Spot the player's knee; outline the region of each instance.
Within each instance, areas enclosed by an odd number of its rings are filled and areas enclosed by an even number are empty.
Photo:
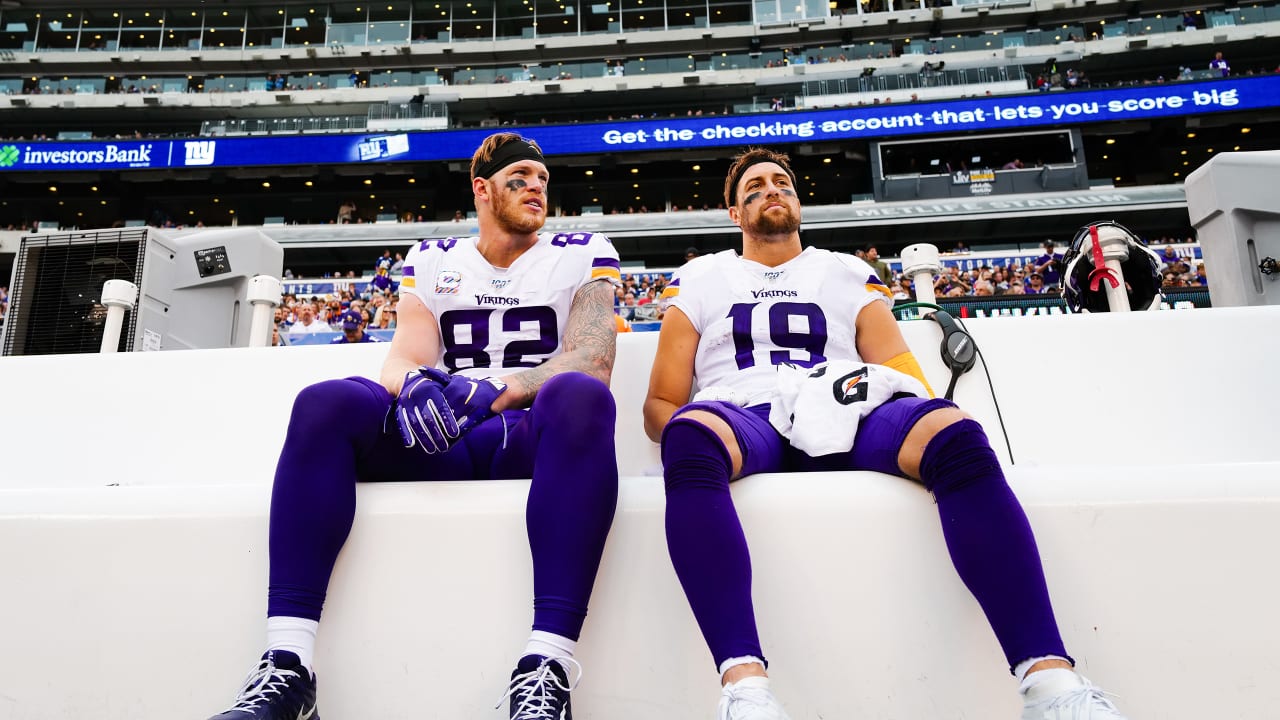
[[[345,378],[322,381],[303,388],[295,398],[290,423],[290,432],[317,432],[327,436],[334,427],[361,427],[365,424],[382,424],[391,397],[380,386],[373,388],[355,379]],[[377,396],[379,389],[384,397]]]
[[[903,438],[897,457],[899,469],[908,476],[917,479],[921,477],[921,467],[924,451],[936,435],[945,428],[970,417],[970,416],[949,403],[943,405],[941,400],[932,400],[927,403],[937,403],[937,405],[923,413],[910,427]]]
[[[615,401],[607,385],[599,379],[581,372],[566,372],[555,375],[545,382],[539,390],[535,403],[535,417],[554,419],[555,432],[598,439],[606,436],[611,439],[616,421],[616,408]]]
[[[676,490],[689,487],[722,487],[727,488],[732,470],[732,461],[728,450],[716,431],[699,420],[696,415],[678,415],[668,422],[663,431],[661,446],[665,485],[668,495]]]
[[[936,494],[940,494],[957,491],[979,482],[1003,481],[1003,474],[998,460],[981,425],[964,415],[944,424],[931,435],[921,457],[919,476],[924,485]]]
[[[926,412],[912,428],[912,433],[921,432],[925,435],[926,443],[934,437],[939,432],[949,426],[967,419],[971,419],[970,415],[956,407],[941,407]]]

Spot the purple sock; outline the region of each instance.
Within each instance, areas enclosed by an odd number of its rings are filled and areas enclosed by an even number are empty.
[[[536,435],[532,479],[526,510],[526,521],[534,572],[534,629],[577,640],[586,616],[588,603],[616,507],[618,488],[618,474],[614,438],[616,407],[607,385],[582,373],[562,373],[547,381],[540,389],[531,408],[528,428]]]
[[[752,656],[764,659],[757,632],[751,593],[752,572],[747,542],[731,498],[729,486],[731,462],[723,443],[712,430],[694,420],[677,417],[666,425],[661,442],[667,500],[665,517],[668,547],[674,568],[718,668],[725,660],[735,657]]]
[[[926,446],[920,465],[921,480],[935,495],[947,546],[959,576],[978,601],[1000,643],[1011,668],[1026,658],[1049,655],[1067,656],[1052,609],[1035,540],[1024,511],[1005,480],[998,461],[979,423],[966,418],[941,430]]]
[[[390,400],[382,387],[352,379],[324,381],[303,389],[297,396],[275,475],[270,514],[268,616],[293,616],[319,621],[329,579],[337,557],[352,527],[356,504],[357,463],[377,441]]]

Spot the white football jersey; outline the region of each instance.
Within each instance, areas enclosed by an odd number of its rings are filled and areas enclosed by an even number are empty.
[[[405,262],[400,292],[415,294],[432,312],[440,328],[441,365],[446,371],[477,377],[500,376],[521,368],[536,367],[562,351],[562,338],[573,299],[580,288],[597,279],[620,283],[618,255],[610,240],[600,233],[540,233],[537,242],[506,268],[493,267],[477,250],[478,237],[425,240],[410,250]]]
[[[772,401],[777,382],[775,365],[786,362],[809,368],[828,359],[860,360],[855,343],[855,323],[859,312],[870,302],[881,301],[892,307],[892,294],[867,263],[853,256],[810,247],[796,257],[774,268],[743,259],[733,249],[697,258],[676,270],[662,301],[683,311],[700,335],[695,364],[696,385],[700,388],[731,388],[751,405]]]

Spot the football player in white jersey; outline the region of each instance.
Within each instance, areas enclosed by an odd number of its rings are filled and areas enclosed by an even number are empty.
[[[801,246],[800,205],[788,157],[765,149],[752,149],[737,157],[726,178],[725,197],[731,220],[743,230],[743,249],[696,258],[677,270],[665,294],[667,306],[644,409],[645,431],[661,445],[667,499],[666,526],[670,556],[721,677],[720,719],[783,720],[787,714],[770,689],[752,607],[750,553],[728,489],[730,481],[758,472],[855,469],[874,470],[920,481],[934,494],[949,552],[959,575],[981,605],[1017,679],[1024,701],[1024,719],[1116,718],[1121,715],[1099,690],[1077,675],[1060,638],[1031,529],[980,426],[948,400],[895,394],[861,418],[851,448],[813,457],[799,450],[795,433],[786,438],[769,422],[770,406],[777,398],[777,364],[811,367],[824,362],[848,361],[886,366],[920,380],[922,394],[933,395],[897,326],[888,287],[862,259]],[[701,389],[690,403],[695,384]]]
[[[608,387],[615,354],[614,287],[620,284],[618,255],[606,236],[591,233],[539,234],[546,217],[549,173],[538,145],[512,132],[488,136],[473,156],[471,174],[480,236],[423,241],[406,259],[397,327],[378,381],[356,377],[317,383],[298,394],[276,474],[270,515],[270,568],[266,651],[232,706],[215,720],[318,720],[313,662],[316,633],[332,569],[354,521],[357,481],[531,478],[526,520],[534,570],[534,626],[505,696],[512,720],[571,720],[570,691],[579,670],[573,654],[616,505],[618,483],[614,439],[614,403]]]

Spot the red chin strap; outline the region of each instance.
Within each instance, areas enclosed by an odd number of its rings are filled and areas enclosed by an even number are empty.
[[[1095,269],[1089,275],[1090,289],[1095,292],[1099,289],[1101,281],[1105,279],[1113,289],[1118,288],[1119,282],[1113,271],[1105,266],[1105,259],[1100,245],[1098,229],[1098,225],[1091,225],[1089,229],[1092,248],[1092,258]]]

